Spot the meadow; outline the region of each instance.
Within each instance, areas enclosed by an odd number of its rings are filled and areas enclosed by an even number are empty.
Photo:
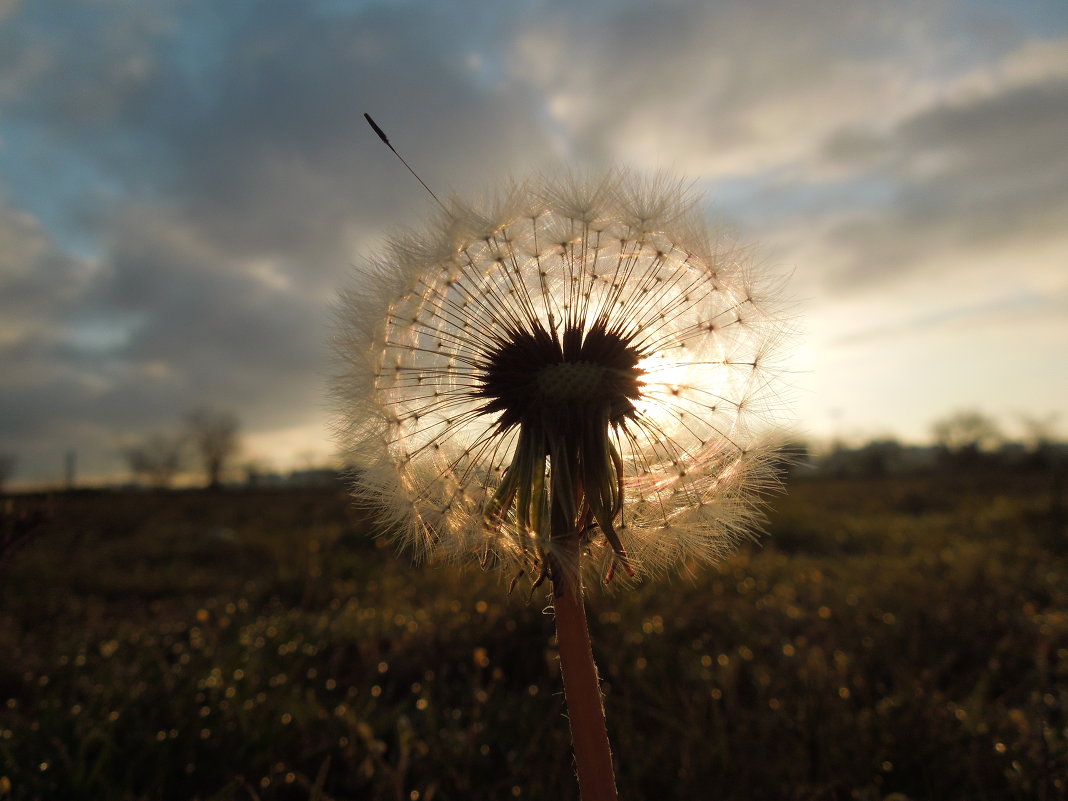
[[[413,565],[369,534],[367,521],[338,490],[85,492],[3,499],[3,537],[26,539],[0,570],[0,799],[374,799],[414,801],[578,798],[546,595],[521,581],[510,594],[508,574]],[[1063,799],[1068,797],[1068,536],[1060,492],[1048,472],[977,471],[901,478],[796,480],[772,503],[768,535],[715,568],[644,584],[592,589],[589,612],[622,799]]]

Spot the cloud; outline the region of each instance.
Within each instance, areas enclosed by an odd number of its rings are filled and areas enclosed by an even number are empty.
[[[1011,23],[1011,13],[952,3],[853,4],[837,0],[700,3],[483,4],[343,3],[308,0],[224,5],[208,0],[53,2],[0,3],[0,349],[0,449],[18,451],[21,477],[55,475],[58,453],[70,445],[99,454],[95,464],[115,467],[115,443],[122,435],[172,427],[188,409],[205,402],[238,411],[256,442],[289,440],[323,417],[330,304],[338,286],[359,280],[360,266],[397,222],[412,221],[434,206],[362,121],[367,110],[438,194],[480,188],[558,161],[675,167],[726,199],[723,208],[773,244],[823,296],[875,293],[915,299],[924,271],[997,275],[1017,253],[1031,293],[1058,288],[1049,271],[1063,240],[1056,222],[1065,218],[1065,70],[1062,43]],[[970,288],[955,306],[982,309],[992,299]],[[919,319],[939,320],[938,298],[914,311]]]
[[[419,188],[367,128],[361,113],[370,109],[430,180],[479,183],[504,172],[518,147],[535,161],[548,151],[519,94],[505,94],[475,79],[467,50],[481,33],[446,14],[428,12],[420,28],[403,6],[371,6],[358,13],[325,15],[308,3],[273,3],[271,13],[216,12],[214,4],[133,6],[108,3],[78,8],[77,19],[52,21],[46,11],[22,8],[15,27],[0,28],[0,83],[11,102],[0,126],[11,176],[9,188],[35,216],[11,206],[0,209],[0,235],[8,241],[5,298],[19,312],[0,323],[0,363],[8,377],[0,405],[6,425],[0,447],[19,452],[23,477],[45,469],[37,459],[21,455],[61,439],[103,453],[94,464],[114,464],[116,443],[122,436],[174,425],[189,408],[202,403],[239,410],[250,432],[289,430],[323,416],[331,301],[357,261],[404,212],[426,207]],[[89,255],[72,255],[72,240]]]
[[[902,121],[891,133],[880,138],[848,132],[829,139],[825,152],[829,158],[850,162],[857,174],[888,185],[885,200],[845,215],[830,229],[830,247],[843,253],[844,267],[833,274],[835,282],[896,280],[902,272],[923,267],[937,257],[959,259],[963,253],[979,258],[993,248],[1018,247],[1022,270],[1027,271],[1026,252],[1041,241],[1064,238],[1063,222],[1068,216],[1068,155],[1062,143],[1068,125],[1068,74],[957,103],[946,103],[926,109]]]
[[[59,453],[69,440],[71,421],[82,419],[84,405],[93,401],[106,379],[91,348],[74,335],[73,325],[91,291],[99,265],[77,258],[56,247],[37,219],[0,202],[0,372],[4,377],[0,401],[0,451],[17,453],[20,474],[33,473],[48,464],[54,475],[59,470]]]
[[[848,333],[831,342],[834,346],[855,345],[866,345],[876,342],[899,342],[904,339],[926,338],[932,330],[954,328],[965,330],[976,327],[993,328],[1008,328],[1018,325],[1021,320],[1032,322],[1046,318],[1062,318],[1068,310],[1068,291],[1056,298],[1044,297],[1029,293],[1018,293],[975,304],[945,306],[936,310],[913,314],[906,310],[906,318]]]
[[[0,366],[6,378],[0,400],[0,448],[20,452],[20,470],[45,469],[35,454],[57,440],[98,451],[97,466],[109,464],[123,436],[177,426],[187,410],[203,403],[237,410],[252,428],[285,427],[316,413],[327,371],[324,305],[316,295],[302,295],[270,269],[272,265],[225,258],[191,228],[159,211],[142,211],[116,223],[105,267],[78,262],[50,245],[30,219],[0,213],[0,245],[20,270],[5,270],[3,323],[0,327]],[[12,229],[11,219],[24,221]]]
[[[95,265],[70,255],[55,247],[38,221],[28,214],[21,212],[0,200],[0,317],[4,322],[0,335],[0,346],[9,348],[33,341],[42,336],[47,327],[46,322],[75,308],[91,282]]]
[[[757,2],[592,5],[579,12],[561,10],[533,23],[517,42],[514,70],[518,80],[527,80],[545,100],[548,114],[565,130],[582,156],[654,166],[672,163],[694,173],[723,178],[785,168],[804,158],[831,130],[859,120],[875,126],[891,121],[916,101],[921,77],[948,67],[945,46],[937,46],[939,37],[952,35],[945,3],[858,4],[826,0],[801,4],[777,0]]]

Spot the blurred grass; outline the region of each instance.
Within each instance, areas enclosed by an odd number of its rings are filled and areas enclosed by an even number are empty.
[[[7,501],[8,520],[40,507],[48,518],[0,579],[0,799],[96,799],[576,799],[569,740],[544,593],[507,592],[508,575],[412,566],[366,534],[366,524],[341,495],[327,490],[217,493],[82,493]],[[590,616],[623,799],[1064,799],[1068,760],[1068,573],[1049,477],[1035,472],[872,481],[814,480],[794,483],[772,511],[771,536],[716,568],[692,576],[591,593]]]

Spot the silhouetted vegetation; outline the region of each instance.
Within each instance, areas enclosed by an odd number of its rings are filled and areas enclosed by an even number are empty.
[[[967,473],[1014,470],[1063,472],[1068,466],[1068,444],[1058,438],[1053,418],[1021,418],[1021,438],[1013,439],[991,417],[975,411],[960,411],[937,421],[932,427],[935,442],[930,445],[908,445],[891,438],[879,439],[853,446],[837,443],[828,449],[812,453],[804,443],[792,443],[783,449],[794,476],[819,475],[839,477],[878,478],[889,476],[917,476],[936,472]]]
[[[206,408],[193,410],[186,418],[192,442],[201,460],[209,488],[216,489],[221,487],[223,470],[227,462],[236,454],[239,445],[238,436],[239,423],[235,414]]]
[[[146,482],[150,486],[160,489],[169,487],[182,466],[185,441],[181,436],[162,434],[152,434],[139,443],[129,445],[123,449],[122,453],[134,477]]]
[[[77,494],[60,496],[0,585],[0,794],[10,798],[426,799],[575,799],[563,705],[542,593],[506,592],[509,575],[410,565],[369,534],[362,518],[336,490]],[[590,608],[623,798],[837,799],[1064,799],[1068,736],[1068,584],[1065,523],[1050,470],[938,471],[908,476],[795,480],[772,509],[769,538],[695,577],[592,592]]]

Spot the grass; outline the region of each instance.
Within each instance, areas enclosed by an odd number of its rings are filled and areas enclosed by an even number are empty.
[[[5,526],[34,506],[45,508],[45,521],[0,580],[0,799],[438,799],[576,799],[568,733],[544,595],[507,591],[510,575],[413,566],[367,535],[367,524],[331,491],[83,493],[8,501]],[[622,799],[1064,799],[1068,760],[1068,538],[1044,474],[982,474],[873,481],[816,479],[795,483],[773,508],[770,537],[697,576],[593,592],[588,604]]]

